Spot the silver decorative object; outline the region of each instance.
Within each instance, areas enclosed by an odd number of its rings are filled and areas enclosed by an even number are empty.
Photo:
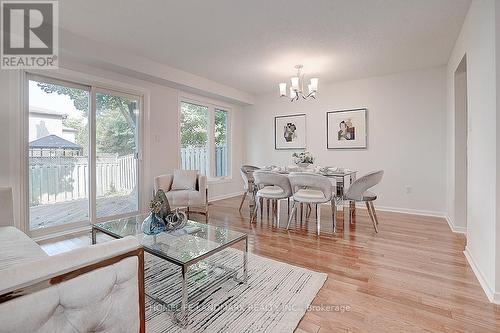
[[[181,211],[177,208],[174,212],[169,214],[165,219],[165,225],[166,231],[169,231],[183,228],[186,225],[187,221],[187,216],[185,212]]]
[[[168,199],[164,191],[160,189],[158,189],[155,194],[152,202],[156,202],[160,204],[159,210],[157,213],[158,216],[164,220],[165,220],[168,215],[172,213]]]

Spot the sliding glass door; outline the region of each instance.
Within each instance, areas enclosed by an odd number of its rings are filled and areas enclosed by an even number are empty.
[[[138,129],[139,101],[137,97],[114,93],[104,92],[96,92],[96,172],[96,217],[100,219],[116,215],[122,215],[138,211],[138,179],[137,175],[138,169],[137,159],[138,153]]]
[[[89,220],[89,125],[90,103],[90,87],[77,84],[32,78],[28,82],[28,114],[29,129],[28,134],[28,185],[29,227],[31,231],[45,228],[65,226]]]
[[[139,153],[139,133],[140,97],[101,89],[95,87],[38,76],[28,75],[27,82],[28,136],[27,163],[27,196],[29,231],[35,234],[44,234],[87,225],[100,220],[137,213],[139,209],[138,185],[139,173],[138,157]]]

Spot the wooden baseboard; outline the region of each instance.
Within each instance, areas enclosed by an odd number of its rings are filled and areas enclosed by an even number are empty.
[[[222,200],[231,198],[243,195],[244,192],[242,190],[241,192],[237,192],[223,195],[215,196],[209,199],[209,203]]]

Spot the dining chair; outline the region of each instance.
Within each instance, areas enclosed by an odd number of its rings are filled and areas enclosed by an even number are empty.
[[[369,215],[375,230],[378,234],[378,224],[379,224],[375,209],[373,203],[377,198],[376,194],[368,190],[379,183],[382,179],[384,172],[383,170],[379,170],[367,174],[353,182],[347,191],[344,196],[344,200],[348,201],[350,206],[350,202],[365,202]]]
[[[259,167],[250,165],[243,165],[240,169],[240,173],[242,178],[244,182],[244,193],[242,199],[240,203],[239,209],[240,213],[248,192],[249,193],[254,196],[254,191],[253,187],[254,181],[253,172],[260,169]]]
[[[275,216],[278,228],[280,225],[279,219],[280,215],[280,200],[287,199],[289,204],[289,199],[292,195],[291,185],[287,175],[283,175],[275,172],[267,171],[255,171],[253,175],[255,180],[255,185],[257,186],[258,190],[256,194],[256,204],[253,215],[250,217],[252,222],[257,216],[259,207],[262,207],[264,200],[269,200],[272,204],[272,217],[274,222]],[[261,208],[261,218],[263,214]]]
[[[321,209],[321,204],[331,202],[332,214],[333,231],[336,232],[336,209],[334,197],[332,190],[333,185],[326,176],[303,172],[299,172],[297,173],[290,173],[289,178],[291,185],[293,196],[293,204],[291,213],[288,221],[287,228],[288,230],[293,217],[297,214],[297,207],[299,204],[316,205],[317,235],[320,235]]]

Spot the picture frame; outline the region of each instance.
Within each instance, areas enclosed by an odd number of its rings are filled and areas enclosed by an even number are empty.
[[[278,150],[306,149],[306,114],[296,114],[290,115],[276,116],[274,121],[275,133],[275,149]]]
[[[367,108],[359,108],[355,109],[332,111],[326,113],[327,137],[327,149],[366,149],[368,136],[367,133]]]

